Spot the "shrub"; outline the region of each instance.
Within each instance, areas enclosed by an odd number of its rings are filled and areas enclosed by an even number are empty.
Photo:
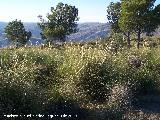
[[[114,109],[123,110],[127,110],[130,106],[131,108],[132,99],[133,97],[132,92],[129,86],[130,85],[124,84],[116,84],[118,85],[114,85],[111,90],[109,98],[108,104],[112,109],[114,106]]]
[[[128,60],[129,66],[133,67],[138,68],[141,66],[142,62],[142,61],[139,57],[132,55],[133,56],[129,56]]]
[[[154,48],[158,46],[159,42],[158,40],[153,38],[154,37],[147,37],[146,39],[145,37],[144,44],[145,47]]]
[[[50,65],[39,67],[37,68],[35,72],[35,84],[37,84],[41,86],[42,87],[48,87],[46,86],[54,85],[58,84],[58,80],[57,65],[55,64],[56,65],[52,64],[54,65]]]
[[[82,88],[86,93],[87,94],[91,101],[104,102],[107,98],[108,90],[106,86],[107,83],[107,79],[108,75],[107,77],[108,72],[106,70],[106,66],[105,68],[104,64],[97,62],[93,61],[93,62],[87,64],[83,70],[81,72],[80,79],[79,77],[79,82],[78,86],[81,86]]]
[[[105,114],[102,118],[101,115],[95,119],[105,118],[103,119],[112,118],[108,116],[113,115],[113,119],[118,119],[130,108],[130,103],[139,102],[141,97],[150,94],[154,95],[160,92],[159,84],[160,68],[160,57],[159,59],[160,52],[159,48],[151,49],[142,48],[138,49],[131,48],[130,51],[124,49],[116,53],[118,54],[113,54],[103,49],[103,45],[97,44],[97,46],[91,45],[67,44],[66,42],[61,49],[53,48],[42,48],[36,47],[13,49],[5,49],[1,50],[0,55],[0,109],[1,113],[30,113],[30,112],[35,113],[39,112],[47,114],[55,113],[66,113],[77,114],[82,117],[86,113],[92,115],[86,119],[92,119],[94,115],[93,114]],[[99,110],[103,109],[104,111],[100,112],[94,111],[95,108]],[[90,109],[89,113],[82,108]],[[81,117],[77,119],[85,119]]]
[[[38,91],[34,88],[30,88],[29,86],[16,84],[15,85],[11,84],[13,85],[7,83],[3,84],[1,82],[0,93],[0,105],[1,111],[0,109],[1,115],[14,114],[22,115],[33,114],[41,113],[42,108],[41,107],[43,101],[40,101],[43,99],[39,96],[41,92],[42,91]]]

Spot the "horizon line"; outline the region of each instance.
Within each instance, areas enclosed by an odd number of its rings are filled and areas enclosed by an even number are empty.
[[[105,22],[93,21],[77,21],[78,24],[89,23],[107,23],[109,22]],[[31,21],[25,21],[23,22],[22,20],[20,21],[24,23],[37,23],[39,22]],[[14,20],[10,21],[0,21],[2,23],[8,23],[13,21]]]

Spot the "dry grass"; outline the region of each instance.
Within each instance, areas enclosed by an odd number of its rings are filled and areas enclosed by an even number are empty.
[[[160,62],[160,48],[142,48],[138,50],[135,48],[129,49],[121,49],[116,52],[108,50],[104,44],[97,43],[93,44],[77,44],[69,43],[71,44],[66,44],[56,47],[49,47],[43,46],[18,48],[18,49],[13,48],[7,49],[1,49],[0,58],[0,96],[6,100],[0,99],[0,106],[3,110],[3,113],[7,113],[10,108],[9,113],[18,113],[20,112],[25,113],[24,108],[26,109],[28,113],[33,112],[35,113],[40,112],[46,112],[46,114],[50,113],[52,110],[60,110],[59,106],[57,109],[54,107],[63,103],[69,105],[74,110],[81,110],[85,109],[87,111],[84,119],[88,120],[115,119],[153,119],[158,119],[158,113],[152,113],[129,111],[132,107],[132,102],[140,96],[154,94],[159,94]],[[77,105],[76,106],[66,103],[64,101],[70,101]],[[15,99],[16,99],[22,104],[16,105]],[[134,56],[134,60],[135,61],[130,61],[130,56]],[[13,93],[11,97],[9,94],[2,94],[7,92]],[[140,65],[136,68],[138,62],[134,62],[140,60]],[[26,104],[30,105],[25,108]],[[64,112],[69,109],[65,108]],[[8,100],[12,102],[4,102]],[[59,103],[60,99],[62,102]],[[29,107],[33,105],[33,107]]]

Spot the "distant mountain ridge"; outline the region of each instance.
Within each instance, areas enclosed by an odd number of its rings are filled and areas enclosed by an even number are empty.
[[[92,22],[89,22],[85,23],[79,23],[78,26],[79,31],[76,33],[72,34],[69,36],[67,36],[67,41],[76,41],[81,42],[85,41],[94,40],[98,38],[105,38],[107,37],[109,32],[110,32],[110,27],[109,23],[104,23]],[[29,44],[34,45],[43,43],[43,39],[42,41],[40,34],[41,31],[38,26],[37,23],[24,23],[24,25],[26,29],[27,30],[32,32],[32,38],[30,39]],[[0,47],[4,47],[8,45],[9,45],[9,40],[8,42],[5,38],[4,32],[4,29],[8,23],[4,22],[0,22]],[[156,30],[155,35],[160,35],[160,28]]]
[[[79,31],[76,33],[72,34],[69,36],[67,36],[67,41],[85,41],[92,40],[98,38],[103,38],[107,37],[107,36],[109,32],[109,28],[110,28],[108,23],[89,22],[87,23],[79,23],[78,26]],[[37,23],[24,23],[24,25],[26,29],[27,30],[32,32],[32,34],[31,43],[32,41],[34,42],[30,44],[36,44],[34,43],[41,44],[42,42],[43,41],[39,38],[41,38],[40,33],[41,31],[38,26]],[[5,45],[9,43],[8,42],[3,40],[5,39],[4,33],[4,29],[8,23],[4,22],[0,22],[0,46],[1,48],[3,43],[5,44],[2,46],[7,46]]]
[[[110,30],[110,25],[107,23],[106,23],[91,22],[87,23],[80,23],[78,26],[79,31],[77,33],[71,34],[72,35],[68,36],[68,40],[75,41],[86,41],[95,39],[99,38],[103,38],[107,37],[108,34]]]

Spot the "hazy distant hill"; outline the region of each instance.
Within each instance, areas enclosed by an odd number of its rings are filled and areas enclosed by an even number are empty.
[[[73,41],[83,41],[90,40],[98,38],[105,38],[107,35],[109,31],[109,24],[105,23],[96,23],[92,22],[94,23],[80,23],[78,26],[79,31],[77,33],[73,34],[70,35],[70,37],[69,35],[67,39]],[[40,30],[36,23],[26,23],[24,24],[26,28],[26,29],[30,30],[32,33],[34,38],[40,38]]]
[[[94,23],[82,23],[78,25],[78,27],[79,31],[76,33],[69,36],[68,39],[74,41],[83,41],[92,40],[98,38],[103,38],[107,37],[107,36],[109,32],[109,24],[105,23],[96,23],[92,22]]]
[[[77,41],[85,41],[94,39],[98,38],[102,38],[106,37],[109,31],[109,24],[105,23],[96,23],[92,22],[94,23],[80,23],[78,26],[79,32],[76,33],[69,36],[68,35],[68,40]],[[32,36],[35,42],[35,38],[36,39],[40,42],[42,41],[38,38],[42,37],[40,35],[40,30],[37,24],[38,23],[24,23],[24,25],[27,31],[28,30],[32,32]],[[4,29],[7,24],[8,23],[2,22],[0,22],[0,40],[2,40],[6,37],[2,34],[4,33]]]
[[[69,37],[68,35],[68,41],[85,41],[92,40],[98,38],[103,38],[107,37],[108,33],[109,33],[110,27],[108,23],[101,23],[93,22],[89,22],[87,23],[80,23],[78,26],[79,31],[77,33],[73,34],[72,33]],[[32,38],[30,40],[29,44],[35,45],[36,44],[40,44],[44,41],[42,40],[41,39],[40,32],[41,32],[37,24],[38,23],[24,23],[24,25],[27,31],[28,30],[32,32]],[[8,45],[9,43],[9,41],[5,40],[4,31],[4,29],[7,24],[8,23],[3,22],[0,22],[0,47],[3,47]],[[155,33],[155,35],[160,35],[160,27]]]

